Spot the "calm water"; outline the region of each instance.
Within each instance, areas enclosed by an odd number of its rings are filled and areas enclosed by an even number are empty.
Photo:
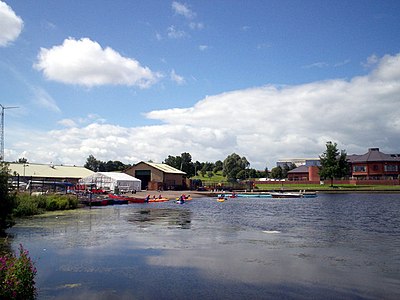
[[[15,251],[21,242],[29,251],[38,268],[37,283],[40,299],[271,299],[400,299],[400,195],[345,194],[341,195],[321,195],[313,199],[231,199],[221,203],[212,198],[195,199],[182,205],[171,202],[163,203],[135,204],[78,210],[70,212],[56,213],[21,221],[8,232],[13,235],[12,246]]]

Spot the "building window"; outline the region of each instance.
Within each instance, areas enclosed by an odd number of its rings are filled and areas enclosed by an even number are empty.
[[[385,165],[384,167],[384,171],[387,172],[397,172],[398,170],[398,165]]]
[[[378,171],[379,170],[379,166],[377,165],[373,165],[373,171]]]
[[[353,166],[353,172],[366,172],[367,168],[366,166]]]

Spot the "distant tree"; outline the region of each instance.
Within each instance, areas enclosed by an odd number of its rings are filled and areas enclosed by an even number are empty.
[[[195,167],[193,161],[192,163],[192,158],[190,154],[185,152],[180,155],[182,156],[171,156],[169,155],[164,161],[164,163],[169,165],[179,170],[183,171],[188,175],[186,176],[191,177],[195,175]]]
[[[214,173],[211,171],[207,171],[207,176],[210,178],[214,176]]]
[[[19,163],[23,163],[24,164],[28,163],[28,159],[23,157],[24,158],[20,158],[15,162]]]
[[[247,175],[246,170],[239,170],[241,171],[237,172],[236,177],[236,179],[245,180],[247,177],[248,179]]]
[[[250,165],[250,164],[245,157],[240,157],[238,154],[234,153],[230,155],[223,161],[223,175],[227,177],[228,181],[233,182],[237,180],[238,178],[238,173],[243,170],[246,170]]]
[[[195,176],[197,176],[199,171],[202,169],[203,164],[198,161],[197,160],[194,164],[195,172]]]
[[[292,163],[286,164],[288,163],[285,163],[282,169],[282,178],[287,178],[288,176],[288,172],[296,168],[296,165]]]
[[[220,160],[219,160],[215,162],[213,172],[215,173],[223,170],[223,162]]]
[[[319,174],[322,179],[331,179],[331,186],[333,186],[333,178],[340,178],[345,177],[348,173],[349,168],[347,160],[347,153],[343,150],[339,151],[337,148],[337,144],[330,141],[326,143],[326,150],[320,157],[320,161],[321,165],[319,169]]]
[[[0,161],[0,236],[4,236],[6,228],[10,227],[14,224],[12,218],[12,212],[15,206],[15,193],[10,192],[9,180],[10,176],[10,171],[8,168],[8,164]]]
[[[266,173],[261,177],[263,177],[268,178],[269,176],[269,172],[270,174],[268,167],[266,167],[264,172]]]
[[[279,166],[272,168],[272,169],[270,174],[271,178],[277,179],[281,179],[285,178],[283,176],[283,170],[281,166]]]
[[[247,178],[256,178],[260,177],[258,175],[260,174],[256,171],[258,170],[253,169],[249,169],[248,171]]]
[[[93,155],[89,155],[84,166],[86,168],[91,170],[95,172],[99,172],[100,171],[104,172],[106,168],[105,167],[105,163],[101,161],[96,159]]]
[[[126,165],[119,161],[110,161],[112,160],[108,161],[105,165],[106,172],[121,171],[122,171],[129,167],[130,166]]]

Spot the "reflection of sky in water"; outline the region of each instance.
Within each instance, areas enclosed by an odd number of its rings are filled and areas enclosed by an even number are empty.
[[[232,299],[255,298],[326,298],[399,298],[400,270],[400,203],[397,195],[321,195],[315,199],[235,199],[220,203],[212,199],[196,199],[183,205],[178,205],[173,202],[117,206],[48,214],[44,217],[22,220],[10,232],[14,234],[14,249],[21,241],[35,259],[39,271],[37,279],[43,298],[54,296],[67,298],[78,296],[82,299],[161,298],[167,299],[204,298],[228,298]]]

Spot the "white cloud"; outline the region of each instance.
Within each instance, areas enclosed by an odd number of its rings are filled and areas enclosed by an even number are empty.
[[[77,125],[75,121],[71,119],[63,119],[59,121],[58,120],[58,124],[59,124],[66,127],[76,127]]]
[[[181,85],[185,84],[185,80],[184,77],[180,76],[181,75],[176,74],[175,70],[172,70],[170,74],[170,76],[171,80],[175,82],[179,85]]]
[[[171,25],[171,26],[167,28],[167,36],[170,38],[175,39],[179,39],[187,36],[186,32],[181,30],[176,29],[175,26]]]
[[[375,65],[379,60],[378,56],[374,54],[368,57],[366,62],[362,62],[361,65],[365,68],[370,68],[370,67]]]
[[[34,66],[37,70],[42,71],[44,75],[47,79],[57,81],[68,84],[75,84],[89,87],[108,84],[119,85],[137,86],[141,88],[146,88],[158,81],[160,74],[153,72],[147,67],[142,67],[139,62],[134,59],[124,57],[111,48],[107,47],[103,49],[98,43],[93,41],[88,38],[83,38],[79,40],[69,38],[64,41],[62,45],[54,46],[50,49],[41,48],[38,57],[38,61]]]
[[[317,63],[313,63],[308,65],[303,66],[303,68],[307,68],[305,69],[312,68],[324,68],[329,66],[329,64],[325,62],[315,62]]]
[[[392,56],[388,55],[380,59],[373,70],[368,75],[355,77],[349,80],[338,79],[291,86],[278,87],[270,85],[228,92],[204,98],[192,107],[152,111],[146,114],[148,118],[163,122],[163,125],[126,128],[120,126],[97,122],[82,126],[29,135],[25,134],[20,138],[16,132],[12,137],[16,142],[24,140],[24,144],[8,142],[14,153],[20,153],[29,149],[29,161],[46,162],[50,159],[54,162],[77,164],[83,164],[90,153],[100,160],[120,160],[130,164],[143,160],[163,161],[168,155],[178,155],[183,152],[190,152],[194,160],[205,161],[223,160],[226,156],[234,152],[246,157],[254,168],[274,167],[277,159],[288,157],[316,157],[324,151],[326,142],[330,140],[338,143],[338,147],[350,153],[364,154],[369,147],[378,147],[385,153],[400,153],[400,99],[400,54]]]
[[[179,15],[181,15],[189,19],[193,18],[196,14],[188,7],[188,5],[180,3],[176,1],[173,1],[172,4],[172,8],[175,13]]]
[[[199,50],[204,51],[208,49],[209,47],[206,45],[200,45],[199,48]]]
[[[15,13],[10,6],[9,6],[4,2],[0,1],[0,29],[1,27],[0,34],[0,47],[6,46],[10,43],[17,39],[21,32],[23,27],[23,20],[18,16]]]
[[[61,111],[59,107],[57,105],[54,99],[49,95],[47,91],[40,87],[31,86],[34,96],[33,102],[37,105],[43,107],[47,109],[55,112],[59,112]]]
[[[189,25],[190,28],[194,30],[200,30],[204,28],[204,24],[200,22],[191,22]]]

